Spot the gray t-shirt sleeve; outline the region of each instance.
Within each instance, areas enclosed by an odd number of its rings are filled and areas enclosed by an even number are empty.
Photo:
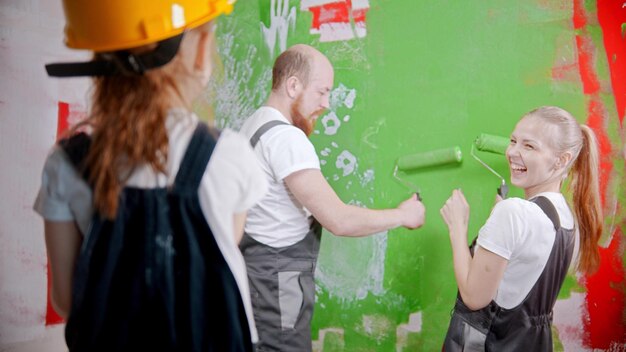
[[[61,148],[54,146],[46,160],[43,169],[41,179],[41,185],[34,204],[33,209],[45,219],[49,221],[75,221],[83,234],[85,234],[90,224],[92,213],[92,194],[89,187],[76,171],[71,163]]]

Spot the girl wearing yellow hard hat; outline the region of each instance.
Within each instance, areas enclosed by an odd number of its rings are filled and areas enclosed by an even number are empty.
[[[53,147],[44,166],[41,187],[33,208],[44,218],[46,243],[52,277],[52,302],[58,313],[67,319],[66,340],[71,351],[127,351],[134,350],[193,351],[251,351],[257,338],[252,314],[245,266],[237,245],[242,234],[246,211],[265,194],[267,184],[246,139],[228,128],[220,132],[205,126],[191,110],[191,104],[208,83],[216,54],[214,18],[232,11],[234,0],[109,0],[105,1],[63,0],[66,19],[65,40],[69,48],[93,50],[94,58],[90,62],[46,64],[48,75],[60,77],[94,76],[89,117],[72,130],[69,136]]]

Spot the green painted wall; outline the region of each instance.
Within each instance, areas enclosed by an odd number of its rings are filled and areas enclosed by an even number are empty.
[[[280,40],[276,39],[273,51],[264,33],[281,19],[287,34],[286,45],[305,43],[315,46],[327,55],[335,67],[335,89],[331,109],[340,123],[335,134],[328,134],[321,117],[312,138],[323,165],[323,172],[332,186],[344,201],[372,208],[393,207],[411,193],[391,176],[398,156],[459,145],[464,155],[462,164],[399,174],[405,179],[419,186],[427,209],[426,225],[418,230],[397,229],[368,238],[346,239],[324,234],[319,262],[317,304],[313,324],[315,347],[327,351],[432,351],[440,349],[456,294],[449,240],[439,210],[454,188],[462,188],[471,206],[470,237],[474,236],[490,212],[499,180],[470,156],[470,145],[481,132],[507,137],[522,114],[540,105],[560,105],[584,121],[586,117],[586,102],[577,65],[575,34],[572,23],[572,4],[568,1],[511,1],[369,0],[365,37],[345,41],[321,42],[319,34],[310,34],[312,13],[301,9],[301,1],[282,1],[258,0],[239,0],[234,15],[219,22],[220,53],[223,61],[223,75],[216,80],[209,99],[216,99],[216,120],[219,126],[238,127],[265,99],[269,90],[273,60],[280,52]],[[508,170],[503,156],[479,152],[479,156],[508,180]],[[566,290],[581,291],[572,278]],[[510,196],[522,196],[520,190],[512,189]],[[414,312],[413,326],[405,326]],[[349,168],[351,155],[356,163]]]

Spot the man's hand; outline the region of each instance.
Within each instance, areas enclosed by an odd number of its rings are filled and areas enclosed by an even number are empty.
[[[425,220],[425,208],[422,202],[417,199],[417,195],[413,194],[410,198],[402,202],[397,208],[405,214],[403,222],[403,226],[410,229],[414,229],[420,227],[424,224]]]

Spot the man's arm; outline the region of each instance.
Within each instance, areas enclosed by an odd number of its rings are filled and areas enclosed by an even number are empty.
[[[415,195],[402,203],[396,209],[373,210],[345,204],[336,194],[324,177],[319,169],[304,169],[291,174],[285,178],[286,185],[299,202],[309,210],[322,226],[334,234],[340,236],[360,237],[384,231],[395,227],[402,226],[413,229],[419,227],[424,223],[425,209],[422,203],[417,200]]]

